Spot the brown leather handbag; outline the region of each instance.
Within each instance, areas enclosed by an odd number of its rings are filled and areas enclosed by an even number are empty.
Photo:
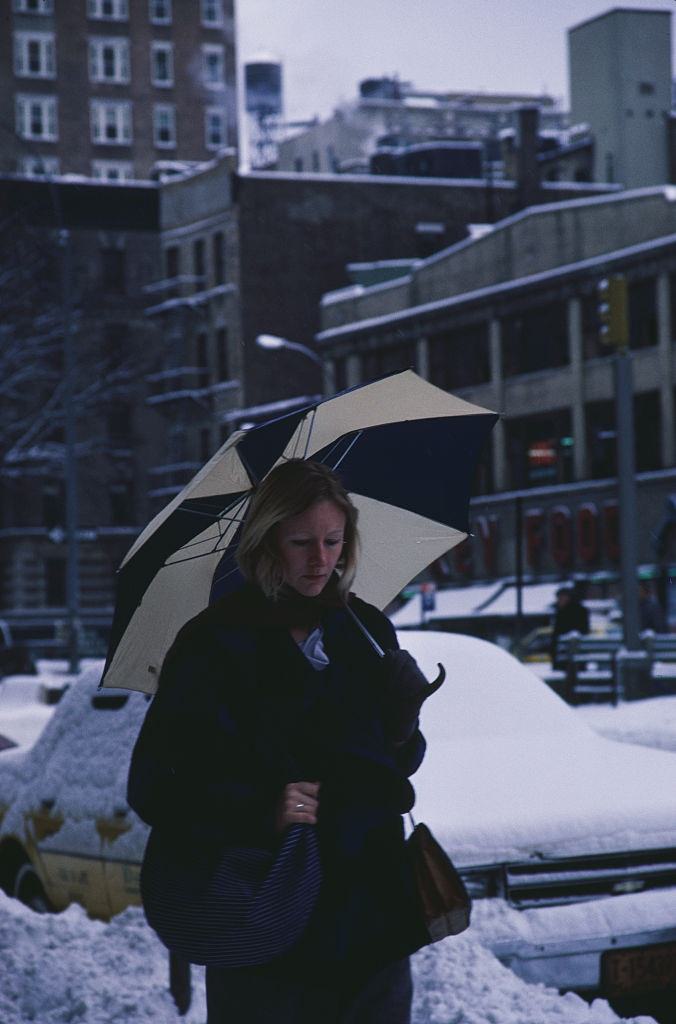
[[[458,935],[469,927],[471,914],[471,898],[458,872],[450,859],[424,823],[415,824],[411,815],[413,829],[407,840],[407,848],[419,900],[421,916],[431,944],[451,935]]]

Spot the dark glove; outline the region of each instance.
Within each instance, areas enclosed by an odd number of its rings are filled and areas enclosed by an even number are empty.
[[[420,710],[425,700],[439,689],[444,681],[446,675],[444,667],[439,663],[439,674],[433,682],[429,683],[410,653],[404,650],[387,650],[382,660],[384,675],[385,712],[385,728],[390,739],[397,744],[405,742],[416,729]]]

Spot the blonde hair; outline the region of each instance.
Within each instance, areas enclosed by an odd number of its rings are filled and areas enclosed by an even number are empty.
[[[269,473],[255,490],[244,523],[237,553],[237,561],[242,574],[250,581],[256,583],[268,598],[277,598],[284,583],[283,568],[278,554],[276,534],[279,524],[306,511],[318,502],[330,501],[345,514],[344,542],[338,567],[340,573],[338,588],[339,595],[346,599],[356,572],[359,544],[357,525],[358,512],[338,477],[327,466],[310,460],[292,459],[278,466]]]

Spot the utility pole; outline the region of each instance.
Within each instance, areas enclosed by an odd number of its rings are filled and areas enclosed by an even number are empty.
[[[64,411],[66,530],[66,602],[67,606],[69,671],[75,673],[79,671],[79,638],[80,628],[79,605],[79,572],[78,537],[79,525],[76,422],[75,399],[75,354],[73,334],[72,299],[72,251],[70,233],[67,228],[60,227],[58,236],[61,253],[61,277],[63,324],[64,368]]]
[[[616,349],[613,361],[616,413],[617,460],[623,626],[623,649],[619,650],[616,666],[619,695],[625,699],[635,699],[647,694],[648,653],[640,647],[637,566],[638,560],[637,495],[635,475],[635,433],[634,429],[632,356],[630,350],[627,284],[624,275],[615,275],[599,283],[599,314],[601,321],[601,340]]]

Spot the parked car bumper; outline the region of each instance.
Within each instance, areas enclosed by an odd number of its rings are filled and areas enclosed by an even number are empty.
[[[544,984],[559,989],[598,994],[608,997],[654,990],[663,987],[665,969],[671,973],[671,985],[676,979],[676,888],[619,896],[575,905],[547,907],[520,911],[511,907],[503,900],[481,900],[474,903],[472,933],[506,965],[527,982]]]

